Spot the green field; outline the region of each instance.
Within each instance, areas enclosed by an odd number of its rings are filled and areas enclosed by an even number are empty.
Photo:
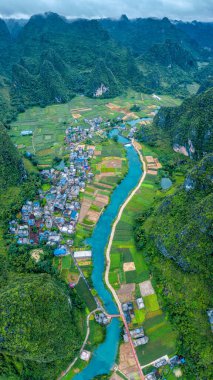
[[[109,279],[114,288],[118,289],[122,283],[133,283],[138,284],[143,281],[150,279],[151,268],[148,267],[146,258],[150,253],[146,251],[146,247],[138,251],[135,244],[133,227],[135,222],[135,217],[138,216],[155,204],[156,200],[162,198],[166,195],[160,188],[158,176],[147,175],[140,189],[127,206],[124,211],[121,219],[117,226],[111,252],[111,258],[112,266],[111,266]],[[136,304],[134,304],[135,312],[135,317],[132,322],[133,328],[141,325],[144,327],[145,333],[149,338],[148,344],[137,348],[138,356],[141,364],[144,365],[166,354],[173,355],[176,350],[176,334],[166,316],[161,309],[161,297],[154,294],[142,298],[144,299],[145,309],[138,310]],[[151,155],[159,158],[160,162],[169,155],[173,155],[171,148],[159,147],[155,149],[146,146],[142,146],[144,155]],[[184,177],[179,173],[174,173],[173,182],[176,184],[165,193],[169,194],[174,193],[176,186],[182,183]],[[123,273],[123,263],[134,261],[135,266],[135,270]],[[136,284],[135,298],[140,296],[139,286]],[[152,282],[155,288],[158,289],[153,278]]]
[[[97,307],[97,306],[91,293],[85,283],[83,279],[81,277],[78,283],[75,288],[80,297],[82,301],[84,301],[89,310],[92,311],[96,309]]]
[[[36,155],[40,165],[52,165],[52,160],[55,156],[62,157],[66,156],[66,147],[64,143],[65,131],[67,126],[74,125],[89,126],[84,122],[84,118],[91,119],[98,116],[102,117],[104,121],[126,115],[122,109],[130,109],[132,105],[137,104],[141,106],[141,111],[136,113],[136,117],[142,117],[147,115],[152,110],[148,107],[151,105],[159,106],[159,100],[153,99],[151,95],[141,94],[131,90],[122,96],[112,99],[93,99],[82,96],[77,96],[68,103],[49,106],[45,108],[35,107],[29,109],[24,112],[19,114],[17,120],[11,124],[11,128],[10,135],[13,141],[22,153],[28,151]],[[181,103],[178,99],[173,99],[168,96],[163,96],[160,105],[177,105]],[[20,136],[22,130],[33,130],[33,136]],[[121,107],[121,111],[111,109],[106,106],[109,102]],[[102,154],[108,156],[109,152],[106,148]],[[75,114],[82,115],[77,119],[73,119]],[[110,154],[117,153],[113,149]]]
[[[176,335],[171,326],[168,322],[164,314],[162,314],[144,321],[143,326],[147,336],[149,337],[149,342],[144,346],[140,346],[136,349],[138,356],[141,365],[145,365],[154,360],[164,355],[172,356],[175,352],[175,345]]]

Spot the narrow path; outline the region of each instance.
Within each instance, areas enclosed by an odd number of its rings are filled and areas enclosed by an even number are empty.
[[[82,350],[83,351],[89,337],[90,331],[90,316],[97,311],[101,309],[97,308],[89,313],[87,317],[87,330],[85,338],[80,350],[80,354],[81,354]],[[61,375],[57,378],[57,380],[61,380],[71,369],[74,365],[79,357],[81,355],[78,354],[75,358],[70,364],[65,371],[63,371]]]
[[[137,355],[131,336],[128,325],[125,318],[122,308],[121,303],[114,288],[111,285],[109,281],[109,275],[111,259],[110,258],[110,254],[113,241],[117,225],[118,224],[120,220],[124,210],[127,205],[136,193],[140,188],[145,178],[147,173],[146,166],[144,159],[137,145],[137,142],[133,139],[132,138],[132,143],[139,156],[143,166],[143,174],[138,184],[131,193],[121,207],[118,214],[116,219],[113,224],[108,244],[106,251],[106,265],[105,278],[105,282],[107,286],[111,292],[115,300],[119,310],[122,319],[127,332],[127,333],[132,350],[138,369],[140,376],[141,379],[144,380],[145,378],[142,371]]]

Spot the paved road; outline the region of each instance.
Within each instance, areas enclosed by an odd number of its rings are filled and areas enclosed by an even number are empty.
[[[106,265],[105,278],[105,282],[107,286],[111,292],[115,300],[119,310],[120,316],[122,319],[127,332],[127,333],[132,350],[138,369],[140,376],[141,379],[144,380],[145,378],[142,371],[137,355],[131,336],[128,325],[125,318],[122,308],[121,303],[114,288],[111,285],[109,281],[110,261],[110,254],[116,228],[121,218],[123,212],[125,208],[132,198],[140,188],[145,178],[147,173],[146,169],[146,165],[142,155],[138,147],[137,142],[136,143],[134,139],[132,139],[132,143],[138,154],[142,163],[143,167],[143,174],[138,184],[131,193],[121,207],[118,214],[116,219],[113,224],[108,244],[106,251]]]

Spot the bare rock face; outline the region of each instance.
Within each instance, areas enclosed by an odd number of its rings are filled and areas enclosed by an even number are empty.
[[[109,92],[109,88],[107,87],[103,84],[101,84],[99,88],[97,88],[94,94],[94,97],[99,97],[106,93],[108,90]]]

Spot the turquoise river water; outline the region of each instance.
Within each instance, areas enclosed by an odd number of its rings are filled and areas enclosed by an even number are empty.
[[[93,285],[103,302],[105,308],[109,314],[117,313],[117,307],[110,292],[106,288],[103,280],[105,265],[105,250],[110,235],[112,224],[118,213],[120,207],[139,181],[142,174],[141,161],[136,151],[132,145],[125,147],[129,165],[128,173],[119,185],[115,189],[111,197],[110,203],[100,218],[96,226],[90,239],[88,239],[88,243],[91,245],[93,257],[93,270],[92,277]],[[111,322],[107,327],[106,332],[106,337],[104,342],[100,344],[93,354],[92,358],[87,367],[73,378],[73,380],[91,380],[98,375],[109,373],[115,362],[117,353],[120,336],[120,328],[118,318],[113,318]],[[130,141],[122,136],[118,135],[118,141],[123,144],[126,144]],[[111,133],[111,137],[115,134],[119,134],[115,128]]]

